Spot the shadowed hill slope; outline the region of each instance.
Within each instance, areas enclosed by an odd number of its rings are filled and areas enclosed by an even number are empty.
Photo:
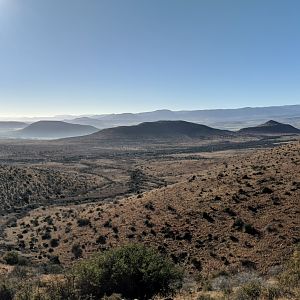
[[[202,138],[225,137],[233,136],[235,133],[225,130],[215,129],[207,126],[183,121],[158,121],[156,122],[147,122],[132,126],[122,126],[113,128],[105,129],[84,137],[69,139],[71,141],[84,141],[111,140],[109,141],[130,140],[137,141],[150,139],[149,140],[179,139]]]
[[[98,129],[92,126],[84,125],[72,124],[60,121],[40,121],[34,123],[19,131],[15,133],[16,137],[25,138],[38,138],[49,139],[71,137],[76,136],[87,135],[98,131]]]
[[[253,127],[249,127],[241,129],[239,132],[245,134],[300,134],[300,130],[292,126],[292,125],[280,123],[273,120],[271,120],[263,124]]]
[[[23,122],[11,121],[0,121],[0,130],[12,130],[26,128],[24,127],[28,126],[28,124]]]

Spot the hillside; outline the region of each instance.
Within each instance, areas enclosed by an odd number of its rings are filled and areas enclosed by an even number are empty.
[[[300,134],[300,130],[292,126],[292,125],[280,123],[273,120],[271,120],[267,122],[257,126],[244,128],[240,130],[239,129],[239,133],[248,134],[280,134]]]
[[[28,124],[23,122],[11,121],[0,121],[0,131],[13,130],[24,128],[27,126],[28,126]]]
[[[77,136],[88,135],[99,130],[93,126],[85,125],[72,124],[60,121],[38,121],[28,126],[23,129],[16,132],[14,137],[23,138],[29,138],[29,139],[33,138],[50,139],[70,137]]]
[[[175,262],[181,263],[193,272],[202,270],[204,274],[225,270],[233,272],[245,270],[256,270],[265,274],[282,264],[291,254],[295,245],[300,241],[299,199],[300,195],[300,143],[296,143],[265,150],[257,150],[251,153],[223,156],[222,160],[208,168],[201,168],[194,170],[194,174],[176,184],[156,189],[112,203],[94,203],[85,205],[37,209],[18,221],[15,227],[6,229],[6,242],[39,261],[44,261],[56,254],[62,264],[69,265],[74,259],[72,248],[75,244],[82,250],[84,258],[93,252],[129,242],[141,242],[155,247],[171,256]],[[145,165],[145,171],[152,166]]]
[[[36,206],[44,204],[48,202],[54,203],[54,200],[58,200],[77,196],[81,194],[85,194],[106,182],[101,178],[88,174],[77,173],[74,169],[72,172],[65,170],[58,170],[47,168],[41,168],[17,166],[12,166],[0,165],[0,214],[6,214],[10,212],[22,211],[27,206]]]
[[[150,141],[171,139],[174,140],[203,138],[226,137],[232,136],[235,134],[229,131],[216,129],[203,125],[182,121],[159,121],[155,122],[147,122],[131,126],[123,126],[101,130],[93,134],[78,139],[80,142],[85,140],[89,141],[106,140],[118,142],[131,141],[135,141],[139,142],[143,140],[152,140]],[[78,140],[75,138],[69,140],[73,141]]]

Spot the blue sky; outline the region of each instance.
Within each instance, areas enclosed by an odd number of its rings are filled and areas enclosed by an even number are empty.
[[[0,0],[0,116],[33,116],[63,114],[96,114],[116,112],[134,112],[168,108],[174,110],[279,105],[300,103],[300,1],[296,0],[118,0]]]

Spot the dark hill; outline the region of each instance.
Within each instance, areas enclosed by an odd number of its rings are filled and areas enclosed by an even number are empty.
[[[156,122],[147,122],[132,126],[122,126],[113,128],[105,129],[90,135],[82,138],[83,139],[96,140],[100,139],[119,140],[119,139],[126,140],[157,139],[171,139],[194,138],[201,138],[222,137],[234,135],[231,131],[215,129],[207,126],[183,121],[158,121]]]
[[[245,134],[300,134],[300,130],[292,126],[292,125],[280,123],[276,121],[272,120],[270,120],[270,121],[254,127],[249,127],[241,129],[239,132]]]
[[[60,121],[40,121],[32,124],[23,129],[16,132],[16,137],[23,138],[32,138],[49,139],[62,138],[79,136],[86,135],[96,132],[98,129],[92,126],[84,125],[72,124]]]
[[[25,127],[29,125],[28,124],[23,122],[11,121],[0,121],[0,130],[13,130],[25,128]]]

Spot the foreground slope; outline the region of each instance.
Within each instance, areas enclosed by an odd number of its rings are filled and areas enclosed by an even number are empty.
[[[239,130],[240,133],[247,134],[270,134],[274,135],[289,134],[300,134],[300,130],[288,124],[284,124],[273,120],[270,120],[270,121],[254,127],[249,127]]]
[[[255,269],[265,273],[282,264],[289,256],[300,239],[300,204],[300,143],[295,143],[267,150],[258,150],[250,154],[235,155],[231,158],[225,157],[224,161],[207,170],[200,169],[192,176],[181,182],[165,188],[157,189],[110,204],[97,203],[85,205],[53,208],[36,210],[17,222],[17,227],[6,229],[7,241],[18,249],[40,261],[47,260],[56,255],[63,264],[70,264],[75,257],[72,251],[75,246],[83,251],[83,256],[87,256],[95,251],[130,242],[140,242],[156,247],[162,252],[172,256],[174,261],[184,264],[192,271],[201,270],[205,273],[222,270],[239,271],[246,269]]]
[[[62,138],[76,136],[87,135],[98,131],[98,129],[92,126],[85,125],[71,124],[65,122],[59,121],[38,121],[17,132],[16,132],[15,136],[21,138],[38,138],[47,139]]]

